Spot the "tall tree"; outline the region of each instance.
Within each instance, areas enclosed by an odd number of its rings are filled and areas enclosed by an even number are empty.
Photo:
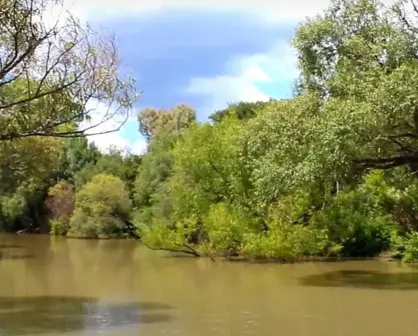
[[[121,68],[114,38],[101,35],[95,31],[88,25],[83,25],[69,13],[64,11],[61,0],[0,0],[0,141],[33,136],[72,137],[95,133],[93,128],[115,117],[121,119],[121,124],[128,118],[133,104],[138,97],[135,91],[133,79],[121,77]],[[92,118],[96,103],[103,111],[98,121]],[[51,24],[51,10],[62,8],[55,23]],[[79,127],[62,127],[67,125],[75,125]],[[79,124],[89,120],[94,122]]]
[[[103,155],[94,143],[88,143],[87,138],[75,137],[77,138],[62,139],[61,143],[61,147],[58,165],[55,172],[53,172],[52,176],[56,181],[64,179],[65,180],[74,181],[76,174],[87,166],[95,165],[96,163]]]
[[[305,23],[300,27],[293,42],[299,53],[299,66],[301,71],[299,93],[303,94],[307,92],[316,94],[321,118],[326,133],[342,139],[334,144],[336,151],[344,150],[347,158],[359,168],[379,168],[386,169],[405,165],[416,171],[418,167],[418,95],[415,89],[418,83],[418,65],[417,60],[418,44],[416,20],[418,16],[418,4],[416,0],[400,1],[388,8],[376,0],[335,0],[324,14]],[[412,11],[407,10],[408,4]],[[319,143],[318,147],[325,147]]]
[[[195,110],[184,104],[180,104],[169,110],[159,110],[148,108],[143,109],[138,115],[139,127],[140,132],[147,138],[148,142],[151,142],[160,132],[170,133],[184,129],[190,126],[196,119],[196,114]]]

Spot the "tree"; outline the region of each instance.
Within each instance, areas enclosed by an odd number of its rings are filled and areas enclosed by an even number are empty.
[[[147,137],[149,144],[149,151],[143,158],[136,177],[134,185],[134,193],[135,205],[138,209],[137,214],[137,222],[148,222],[153,212],[153,203],[159,201],[155,200],[164,193],[164,185],[171,175],[173,166],[173,148],[180,137],[191,127],[195,124],[195,111],[184,105],[178,105],[168,111],[145,109],[139,115],[140,131]]]
[[[139,128],[140,131],[150,143],[159,133],[170,133],[188,128],[196,119],[196,114],[194,110],[186,105],[180,104],[169,110],[157,110],[149,108],[144,109],[138,114]]]
[[[33,229],[39,227],[42,223],[42,207],[44,196],[49,185],[49,177],[51,173],[58,164],[58,160],[60,147],[60,143],[57,139],[49,138],[35,137],[31,139],[26,138],[9,141],[0,142],[0,200],[2,227],[8,230]]]
[[[65,235],[69,228],[69,221],[74,209],[75,195],[74,186],[66,181],[59,181],[58,183],[48,189],[48,196],[45,201],[44,204],[46,210],[50,221],[51,233],[57,235]]]
[[[94,31],[90,26],[81,24],[70,14],[65,12],[62,18],[59,14],[55,24],[48,24],[52,15],[49,10],[63,4],[59,0],[1,0],[0,11],[0,110],[1,114],[0,141],[35,136],[72,137],[93,134],[96,126],[115,117],[121,119],[121,124],[128,118],[133,104],[137,98],[133,78],[121,78],[121,70],[114,38],[107,38]],[[93,120],[95,105],[105,109],[99,120]],[[95,122],[88,123],[89,119]]]
[[[317,112],[322,115],[321,122],[327,125],[327,134],[333,133],[343,138],[344,147],[337,150],[344,150],[347,155],[347,162],[354,163],[357,169],[387,169],[399,166],[409,166],[412,171],[416,171],[418,167],[418,109],[418,96],[413,88],[417,85],[417,60],[418,40],[416,35],[417,29],[414,19],[418,14],[415,0],[397,2],[393,7],[385,8],[379,1],[369,0],[335,0],[323,15],[304,23],[299,29],[293,42],[298,51],[301,74],[299,82],[299,94],[314,93],[319,107]],[[412,4],[412,14],[408,15],[404,3]]]
[[[257,115],[259,109],[266,105],[268,102],[258,101],[254,103],[252,102],[238,102],[231,104],[225,109],[219,110],[212,114],[209,118],[216,123],[220,122],[223,119],[228,116],[234,116],[240,120],[244,120],[252,118]],[[273,102],[273,99],[269,100]]]
[[[73,181],[78,173],[87,166],[95,165],[96,163],[103,155],[94,143],[88,143],[87,138],[77,137],[76,138],[64,139],[61,140],[61,147],[58,165],[56,172],[53,172],[53,178],[56,180],[66,180]]]
[[[123,181],[117,177],[110,175],[100,174],[95,176],[78,191],[76,195],[75,209],[70,221],[70,229],[67,235],[71,236],[96,238],[101,237],[108,237],[120,234],[122,232],[130,218],[132,207],[128,192]]]
[[[176,144],[174,151],[174,170],[176,174],[182,176],[185,183],[194,189],[198,189],[200,195],[204,195],[210,199],[214,203],[226,201],[231,202],[245,198],[241,185],[241,173],[244,168],[239,160],[239,140],[244,130],[244,126],[237,118],[229,117],[214,126],[208,124],[200,125],[190,128]]]
[[[118,177],[127,184],[127,188],[131,193],[136,176],[141,159],[139,156],[132,154],[127,154],[116,148],[110,148],[109,152],[100,156],[97,161],[82,165],[85,166],[77,172],[75,176],[75,182],[78,188],[80,187],[89,181],[94,176],[100,174],[106,174]]]
[[[136,210],[136,226],[139,227],[139,223],[144,223],[148,224],[154,215],[154,203],[157,202],[156,195],[162,195],[164,192],[164,184],[171,176],[174,162],[172,153],[177,137],[170,134],[161,133],[151,142],[149,151],[142,159],[133,185],[134,195],[134,202]]]

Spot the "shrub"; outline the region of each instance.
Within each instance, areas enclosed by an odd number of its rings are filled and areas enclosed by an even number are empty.
[[[293,261],[303,257],[318,255],[322,254],[328,244],[327,229],[319,229],[309,226],[297,225],[281,222],[277,222],[267,233],[250,233],[245,235],[244,242],[241,252],[243,256],[267,259],[271,259],[285,261]]]
[[[108,237],[120,234],[131,214],[131,203],[128,192],[123,181],[119,178],[111,175],[100,174],[93,177],[90,182],[86,183],[77,194],[74,213],[70,221],[70,229],[67,235],[81,237]]]
[[[207,215],[204,219],[204,229],[207,234],[209,248],[215,252],[224,255],[236,255],[241,248],[243,243],[244,235],[250,231],[252,226],[250,221],[246,215],[229,205],[228,204],[220,203],[211,206]]]
[[[387,214],[381,209],[375,206],[370,198],[370,195],[366,194],[362,188],[351,191],[343,191],[336,196],[325,209],[313,215],[309,223],[319,228],[326,228],[329,234],[329,238],[332,243],[343,246],[338,254],[348,257],[363,257],[374,256],[390,248],[391,237],[391,233],[394,227],[394,222],[391,216]]]
[[[305,257],[322,255],[329,245],[327,228],[318,228],[313,226],[302,224],[296,224],[291,221],[289,216],[293,217],[300,209],[300,205],[296,205],[296,209],[290,209],[290,204],[287,212],[284,212],[283,205],[276,205],[270,207],[266,221],[267,230],[265,229],[261,232],[251,232],[245,234],[241,252],[243,256],[265,259],[272,259],[284,261],[293,261]]]
[[[63,216],[55,218],[49,220],[50,228],[50,232],[52,235],[59,236],[64,236],[66,235],[68,231],[70,226],[69,227],[70,218],[67,216]]]
[[[410,263],[414,263],[418,261],[418,232],[412,231],[405,234],[405,236],[393,235],[392,240],[392,248],[393,256],[400,258],[405,262]]]
[[[44,206],[47,212],[49,217],[50,233],[54,235],[66,235],[69,229],[69,220],[74,210],[75,197],[74,186],[66,181],[59,181],[58,183],[48,189],[48,196],[44,203]]]

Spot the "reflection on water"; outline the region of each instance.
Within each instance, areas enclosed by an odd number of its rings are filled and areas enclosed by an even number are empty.
[[[19,245],[4,244],[0,244],[0,260],[10,259],[25,259],[34,258],[34,255],[25,253],[23,246]]]
[[[62,336],[243,336],[288,336],[418,336],[416,317],[418,313],[418,270],[404,265],[371,261],[361,262],[307,263],[286,265],[215,262],[201,258],[173,258],[166,254],[148,250],[134,241],[114,240],[103,241],[66,239],[41,236],[20,236],[0,235],[0,335],[21,336],[35,335]]]
[[[147,323],[158,323],[170,321],[171,317],[169,314],[163,311],[172,308],[169,306],[164,304],[152,303],[127,303],[121,304],[97,303],[86,302],[84,306],[85,310],[84,324],[86,331],[107,331],[124,327],[124,329],[130,328],[138,331],[141,325]]]
[[[418,273],[386,273],[362,270],[339,270],[341,271],[327,272],[329,273],[311,275],[301,279],[301,283],[309,286],[340,287],[368,288],[373,289],[418,290]]]
[[[134,303],[130,302],[118,303],[100,302],[93,298],[65,297],[1,297],[0,302],[0,330],[2,335],[25,335],[60,334],[72,331],[92,331],[96,332],[109,331],[123,327],[125,329],[130,327],[138,330],[142,323],[152,323],[169,321],[171,316],[164,311],[172,307],[163,304],[153,303]]]

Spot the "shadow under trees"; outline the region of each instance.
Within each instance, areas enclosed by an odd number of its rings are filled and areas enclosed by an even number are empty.
[[[42,335],[48,333],[61,334],[65,332],[82,331],[105,331],[123,328],[131,328],[140,329],[142,324],[169,322],[172,316],[166,312],[173,307],[162,303],[152,302],[100,302],[95,298],[74,297],[40,296],[38,297],[0,297],[0,332],[9,335]]]

